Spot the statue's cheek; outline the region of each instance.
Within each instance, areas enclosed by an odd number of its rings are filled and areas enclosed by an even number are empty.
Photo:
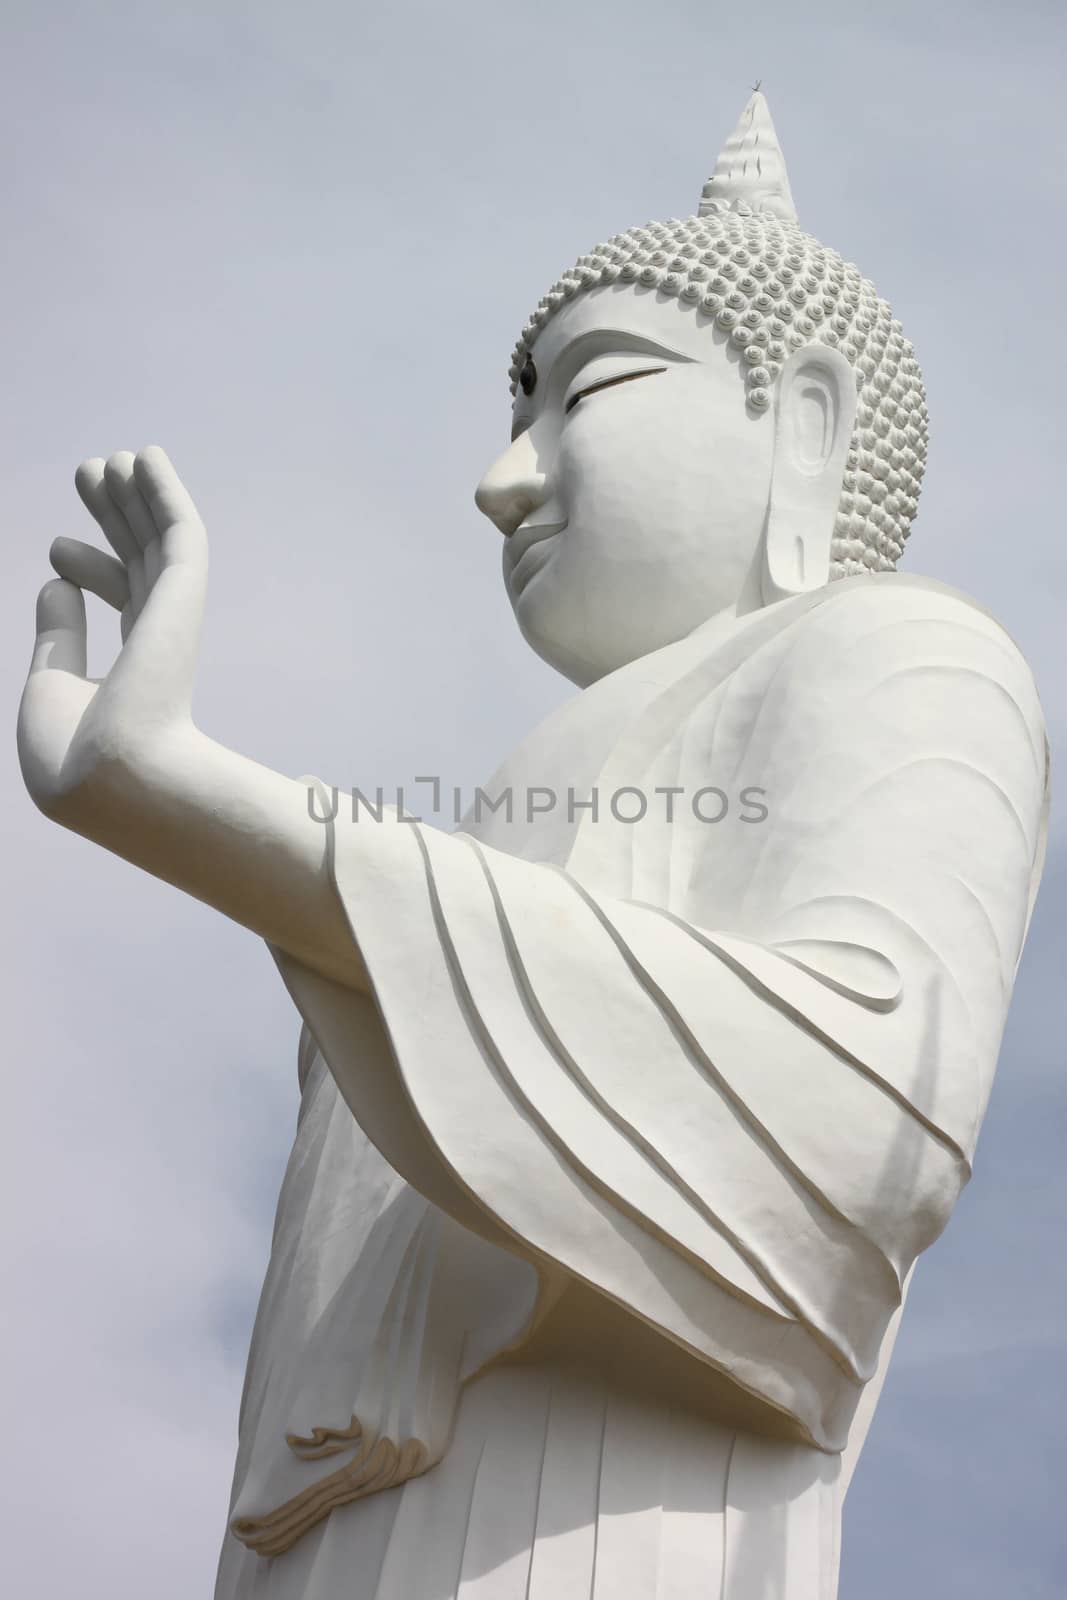
[[[578,524],[585,530],[606,521],[614,527],[621,521],[646,521],[659,496],[656,454],[649,457],[643,446],[641,431],[632,416],[616,417],[609,414],[606,403],[600,413],[577,418],[561,437],[556,469],[556,495],[573,528]]]

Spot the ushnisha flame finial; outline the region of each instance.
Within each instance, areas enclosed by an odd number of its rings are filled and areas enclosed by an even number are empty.
[[[720,152],[712,177],[704,184],[698,215],[705,216],[740,201],[757,210],[769,211],[783,220],[796,223],[798,219],[790,188],[785,162],[766,100],[756,85],[733,132]]]

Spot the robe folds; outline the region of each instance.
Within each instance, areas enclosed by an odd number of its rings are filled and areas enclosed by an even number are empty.
[[[848,579],[740,618],[721,619],[580,693],[536,731],[485,788],[513,800],[447,834],[420,823],[339,812],[329,827],[331,869],[374,994],[349,992],[275,953],[307,1028],[304,1069],[332,1073],[345,1101],[328,1112],[300,1161],[315,1163],[317,1200],[280,1226],[250,1362],[231,1527],[250,1549],[279,1554],[334,1507],[423,1472],[446,1454],[459,1393],[476,1372],[539,1335],[576,1284],[651,1341],[661,1364],[682,1363],[693,1399],[733,1392],[817,1453],[843,1452],[865,1386],[877,1375],[912,1263],[943,1229],[969,1172],[1041,865],[1048,767],[1041,712],[1028,668],[1007,635],[974,602],[927,581],[891,575]],[[300,1287],[300,1244],[311,1228],[341,1254]],[[526,809],[533,789],[557,795],[552,811]]]

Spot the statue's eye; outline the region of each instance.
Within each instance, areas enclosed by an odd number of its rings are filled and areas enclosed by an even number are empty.
[[[571,412],[583,398],[598,391],[646,376],[656,375],[666,371],[665,366],[652,369],[644,369],[640,371],[630,372],[597,381],[578,391],[567,400],[564,407],[564,414]]]
[[[534,392],[537,382],[537,371],[531,355],[527,354],[525,361],[519,375],[519,385],[524,395],[529,396]]]

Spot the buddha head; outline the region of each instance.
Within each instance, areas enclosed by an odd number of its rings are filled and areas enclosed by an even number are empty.
[[[521,631],[537,653],[581,685],[683,637],[717,613],[771,604],[843,577],[893,571],[915,514],[925,458],[926,411],[921,372],[890,308],[858,270],[799,229],[783,160],[765,98],[755,91],[705,186],[697,215],[629,230],[580,258],[541,301],[518,339],[509,374],[513,399],[512,445],[486,471],[476,501],[504,535],[504,579]]]

